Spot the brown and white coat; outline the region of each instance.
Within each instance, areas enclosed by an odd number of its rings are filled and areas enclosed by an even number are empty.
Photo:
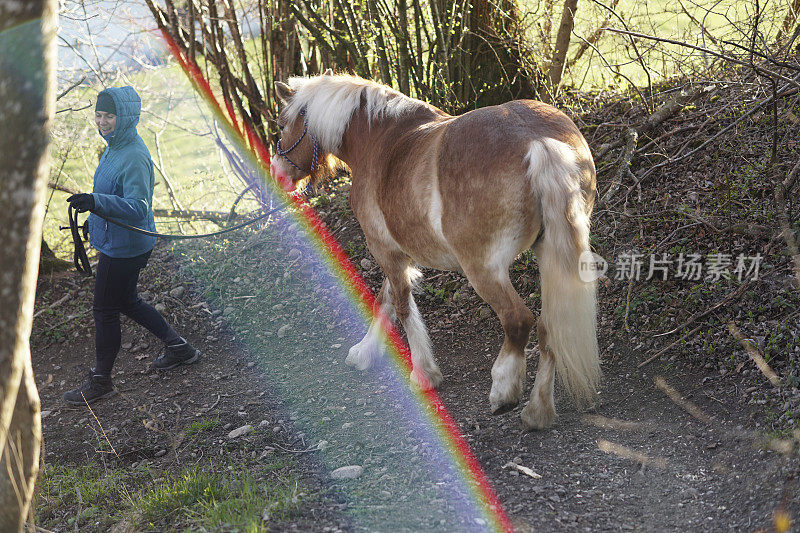
[[[353,178],[349,201],[365,235],[369,250],[387,277],[377,298],[383,312],[391,319],[399,318],[406,332],[413,361],[412,381],[423,387],[437,387],[443,378],[432,354],[429,336],[410,289],[418,274],[415,265],[463,272],[476,291],[499,315],[506,337],[492,370],[491,411],[502,412],[518,405],[524,389],[525,349],[535,319],[511,284],[508,268],[519,254],[533,246],[541,273],[543,310],[537,326],[540,349],[539,371],[522,419],[527,428],[545,428],[554,421],[553,379],[556,369],[569,394],[580,402],[594,398],[600,374],[596,336],[595,285],[579,279],[579,260],[589,249],[589,221],[595,194],[595,169],[587,143],[573,122],[557,109],[537,101],[519,101],[475,110],[456,117],[376,83],[351,76],[327,74],[310,78],[293,78],[275,87],[285,105],[281,113],[282,146],[291,147],[306,130],[307,135],[291,152],[273,159],[272,173],[290,189],[307,179],[315,184],[324,179],[332,156],[348,164]],[[346,362],[360,369],[369,368],[381,351],[377,320],[361,342],[351,348]]]

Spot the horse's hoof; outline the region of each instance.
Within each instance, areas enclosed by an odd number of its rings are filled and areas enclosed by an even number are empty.
[[[421,372],[417,371],[416,369],[412,371],[410,379],[412,383],[424,391],[428,391],[436,388],[441,384],[443,377],[439,369],[437,367],[434,371],[430,372],[428,376],[426,376]]]
[[[549,428],[553,423],[556,417],[555,409],[552,405],[544,406],[538,402],[530,401],[525,407],[521,413],[521,417],[524,427],[528,430],[539,430]]]
[[[497,415],[505,413],[513,409],[519,404],[522,393],[523,384],[521,379],[512,380],[506,379],[494,379],[492,385],[489,397],[491,411],[493,415]]]
[[[507,403],[499,405],[491,405],[491,409],[492,415],[501,415],[513,410],[520,402],[515,402],[513,403]]]
[[[374,358],[374,354],[377,350],[375,346],[370,346],[359,343],[350,348],[348,355],[345,361],[347,365],[355,367],[357,370],[364,371],[372,367]]]

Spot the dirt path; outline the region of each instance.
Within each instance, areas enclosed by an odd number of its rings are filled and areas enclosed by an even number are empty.
[[[366,376],[343,366],[346,349],[364,332],[350,331],[346,338],[296,319],[294,352],[309,369],[329,368],[302,396],[291,396],[292,376],[301,361],[270,360],[268,354],[253,354],[250,328],[237,318],[237,309],[215,309],[201,293],[197,281],[181,269],[185,262],[160,247],[141,283],[146,298],[165,307],[165,314],[205,351],[203,364],[167,374],[147,373],[147,365],[157,354],[155,342],[137,327],[125,324],[125,348],[115,372],[121,396],[98,404],[94,410],[68,408],[60,402],[60,394],[83,378],[75,365],[91,365],[92,345],[88,281],[71,274],[40,284],[37,311],[68,295],[73,296],[37,318],[33,358],[42,397],[47,464],[102,462],[125,468],[174,469],[184,465],[223,458],[261,473],[265,464],[280,465],[263,474],[268,479],[299,474],[300,504],[282,520],[269,522],[274,530],[353,530],[390,528],[460,530],[476,527],[444,515],[391,517],[392,505],[416,506],[413,492],[430,481],[414,469],[429,460],[411,437],[392,421],[382,374]],[[797,456],[772,452],[763,432],[752,431],[763,414],[749,404],[754,385],[734,376],[706,375],[685,367],[655,363],[639,371],[635,366],[649,351],[629,347],[622,335],[601,332],[605,377],[600,405],[591,413],[581,414],[565,401],[558,401],[559,419],[552,431],[522,432],[518,409],[495,418],[488,413],[489,371],[502,337],[499,326],[468,293],[456,307],[420,297],[420,308],[431,326],[435,352],[446,379],[440,393],[474,451],[518,530],[750,531],[771,528],[773,513],[783,505],[792,517],[800,514],[796,491]],[[330,479],[332,467],[345,466],[349,457],[358,457],[367,474],[343,485]],[[685,400],[695,404],[709,420],[695,418],[653,384],[659,374]],[[58,530],[76,510],[68,505],[40,512],[46,526]],[[353,433],[353,423],[381,432],[399,453],[390,456],[381,451],[387,442],[373,442]],[[278,345],[280,320],[271,319],[264,353]],[[215,420],[209,429],[190,435],[186,431],[194,421]],[[509,461],[531,468],[542,477],[537,480],[506,466]],[[528,391],[534,378],[536,349],[529,354]],[[378,285],[379,273],[368,265],[363,270],[371,284]],[[253,430],[242,437],[230,438],[230,431],[250,424]],[[100,520],[85,530],[102,530],[110,524]],[[405,472],[410,481],[391,477],[393,471]],[[446,492],[425,499],[447,499]],[[271,314],[287,313],[282,304]],[[358,497],[369,504],[354,504]]]
[[[84,382],[86,369],[94,363],[93,325],[90,312],[92,280],[71,272],[40,282],[37,292],[37,310],[47,309],[34,322],[32,357],[42,402],[45,468],[99,466],[91,474],[98,478],[109,472],[125,472],[129,492],[142,495],[162,480],[163,475],[193,465],[218,465],[223,472],[230,463],[254,474],[258,481],[273,486],[301,487],[288,495],[290,512],[272,518],[264,524],[282,530],[320,531],[324,528],[347,528],[347,519],[340,514],[341,502],[334,489],[326,486],[327,476],[308,453],[291,453],[308,447],[266,382],[265,373],[228,328],[219,311],[210,309],[181,271],[172,254],[159,245],[140,281],[140,295],[157,306],[180,332],[203,350],[202,363],[164,373],[150,372],[149,365],[159,353],[158,341],[141,328],[123,317],[123,348],[114,369],[114,382],[120,394],[88,407],[70,407],[61,401],[61,393]],[[158,531],[181,530],[191,524],[169,517],[153,525],[153,529],[131,526],[118,511],[129,508],[112,492],[98,499],[99,512],[79,530],[105,532],[115,525],[118,531]],[[40,495],[37,524],[54,531],[72,531],[74,518],[81,508],[75,494]],[[249,425],[252,430],[233,439],[230,432]]]
[[[627,354],[605,362],[601,404],[591,413],[580,415],[565,401],[559,402],[560,419],[551,431],[523,433],[518,422],[519,407],[511,416],[487,417],[485,403],[489,390],[488,373],[492,360],[478,360],[460,355],[458,335],[450,334],[437,342],[445,375],[451,379],[441,393],[463,429],[514,522],[521,530],[650,531],[752,531],[770,527],[774,511],[786,502],[791,515],[797,517],[796,480],[798,461],[764,449],[766,445],[755,433],[744,429],[750,422],[748,406],[742,403],[743,389],[725,379],[680,370],[661,374],[667,383],[711,418],[709,422],[699,421],[673,402],[654,385],[655,370],[638,371],[632,363],[639,359],[624,347],[617,347],[615,353]],[[543,477],[536,480],[503,467],[509,460],[527,466]],[[479,401],[477,406],[465,400],[464,390],[472,390]],[[485,346],[496,345],[500,336],[495,334]],[[464,374],[464,368],[473,365],[478,370]]]

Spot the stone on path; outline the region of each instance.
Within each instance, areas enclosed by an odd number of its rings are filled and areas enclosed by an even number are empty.
[[[350,465],[348,466],[340,467],[331,472],[331,478],[336,479],[353,479],[359,477],[363,472],[363,467],[358,465]]]
[[[229,432],[228,436],[231,440],[242,436],[248,434],[252,430],[252,426],[250,424],[237,428]]]
[[[178,286],[174,288],[168,293],[174,298],[180,298],[184,295],[186,291],[186,287],[182,286]]]

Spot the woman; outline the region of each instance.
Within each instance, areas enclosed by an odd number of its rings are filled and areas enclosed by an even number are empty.
[[[116,393],[111,380],[111,371],[121,345],[120,313],[123,313],[150,331],[164,343],[164,352],[153,362],[153,367],[164,370],[199,361],[200,352],[180,336],[153,307],[144,302],[137,294],[138,273],[145,267],[156,242],[155,238],[130,231],[101,218],[93,213],[151,231],[155,231],[152,201],[154,186],[153,164],[148,150],[136,129],[141,109],[141,100],[133,87],[111,87],[99,93],[94,118],[100,134],[108,143],[94,175],[93,193],[72,195],[66,200],[79,211],[91,211],[89,222],[90,244],[99,252],[93,309],[95,329],[96,364],[85,383],[78,388],[64,393],[63,398],[68,404],[79,405],[109,397]]]

